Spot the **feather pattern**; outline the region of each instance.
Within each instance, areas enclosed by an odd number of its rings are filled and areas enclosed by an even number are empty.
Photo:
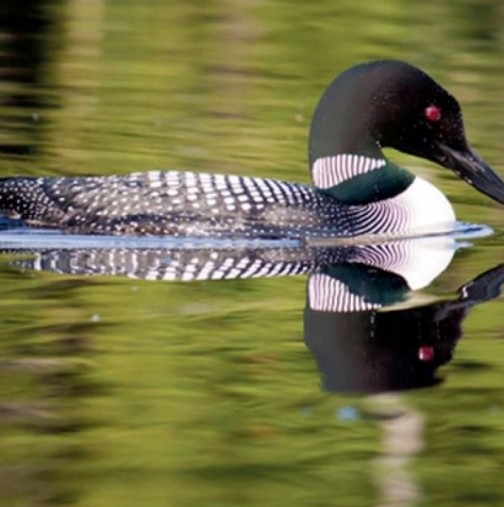
[[[372,158],[360,155],[346,154],[340,154],[335,156],[318,158],[313,165],[312,174],[314,183],[319,187],[323,189],[327,189],[360,175],[365,174],[385,166],[387,162],[383,159]]]
[[[414,232],[417,223],[429,225],[447,217],[445,221],[454,220],[453,211],[442,194],[430,184],[412,185],[398,197],[360,205],[347,205],[313,186],[276,180],[228,175],[172,171],[151,171],[118,176],[96,177],[10,178],[0,180],[0,208],[10,217],[22,219],[30,225],[60,229],[72,232],[108,235],[149,235],[181,237],[246,238],[279,238],[302,239],[311,237],[352,236],[367,234],[401,234]],[[346,158],[350,161],[347,168],[371,170],[379,161],[370,162],[356,156]],[[436,201],[445,208],[436,208]],[[430,207],[425,207],[425,201],[430,201]]]

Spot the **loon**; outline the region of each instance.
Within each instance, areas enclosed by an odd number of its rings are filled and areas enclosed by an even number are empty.
[[[404,236],[426,233],[440,233],[453,230],[456,220],[452,206],[442,192],[425,180],[396,165],[384,155],[381,148],[388,147],[435,162],[454,171],[458,176],[498,202],[504,203],[504,183],[469,145],[466,139],[460,106],[456,99],[424,72],[410,64],[394,60],[381,60],[358,65],[345,71],[329,85],[316,107],[309,134],[309,161],[313,185],[294,183],[273,179],[176,171],[153,171],[114,176],[84,177],[12,177],[0,179],[0,209],[5,216],[21,220],[29,226],[58,229],[69,233],[111,235],[146,235],[184,237],[241,238],[279,238],[350,237],[381,234]]]

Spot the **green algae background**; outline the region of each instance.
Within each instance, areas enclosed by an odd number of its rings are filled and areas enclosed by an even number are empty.
[[[303,277],[186,284],[34,273],[17,268],[13,256],[0,259],[0,505],[8,507],[32,505],[192,507],[197,505],[304,506],[478,506],[503,504],[502,472],[504,464],[504,309],[501,299],[475,308],[464,322],[465,337],[458,344],[453,361],[441,369],[440,387],[399,395],[359,397],[323,392],[317,367],[302,338],[306,283]],[[470,140],[497,172],[504,174],[504,4],[500,1],[392,1],[368,2],[315,0],[308,2],[227,0],[217,1],[49,0],[18,5],[6,0],[0,7],[1,30],[0,121],[0,175],[111,174],[156,168],[181,168],[309,181],[306,158],[309,117],[323,89],[337,73],[357,62],[380,58],[400,58],[421,66],[457,96],[462,105]],[[459,286],[504,260],[502,235],[503,209],[458,180],[449,171],[397,153],[389,155],[437,184],[450,197],[460,218],[492,225],[498,233],[459,252],[450,268],[428,289],[431,296],[451,298]],[[13,25],[29,17],[35,21],[23,38],[13,37]]]

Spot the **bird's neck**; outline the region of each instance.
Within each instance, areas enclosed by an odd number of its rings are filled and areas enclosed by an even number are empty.
[[[364,93],[356,87],[343,86],[337,79],[328,89],[320,101],[314,113],[309,136],[309,158],[312,180],[322,191],[347,204],[365,204],[395,197],[408,188],[415,178],[412,174],[387,160],[382,151],[379,134],[383,126],[378,123],[380,116],[368,93]]]
[[[310,151],[309,155],[311,175],[314,184],[325,193],[329,194],[338,200],[347,204],[365,204],[395,197],[406,190],[411,184],[415,177],[406,170],[396,165],[386,158],[382,151],[379,143],[363,120],[352,122],[351,126],[346,129],[343,121],[327,117],[324,113],[323,117],[315,117],[310,135]]]

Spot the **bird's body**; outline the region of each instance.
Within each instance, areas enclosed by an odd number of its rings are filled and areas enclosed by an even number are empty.
[[[453,170],[466,181],[498,201],[504,202],[504,183],[470,148],[465,138],[460,109],[456,100],[427,75],[411,65],[395,61],[381,61],[357,66],[343,73],[329,86],[316,108],[310,132],[309,157],[313,186],[263,178],[175,171],[152,171],[119,176],[91,177],[17,177],[0,179],[0,208],[6,216],[23,219],[30,226],[57,228],[71,233],[233,238],[293,238],[385,234],[401,236],[449,231],[455,225],[455,214],[446,197],[431,184],[392,163],[382,152],[382,147],[387,146],[435,161]]]
[[[394,198],[364,204],[346,205],[314,186],[269,179],[202,173],[170,171],[150,171],[120,176],[94,177],[14,178],[0,182],[0,206],[10,206],[12,218],[21,218],[31,225],[42,227],[55,227],[72,232],[114,235],[156,235],[227,238],[299,238],[343,236],[348,237],[369,234],[411,235],[425,232],[430,224],[436,228],[430,232],[442,232],[454,227],[455,217],[451,205],[439,190],[421,178],[415,178],[414,184],[405,192]],[[429,199],[430,207],[422,206],[423,199]]]

